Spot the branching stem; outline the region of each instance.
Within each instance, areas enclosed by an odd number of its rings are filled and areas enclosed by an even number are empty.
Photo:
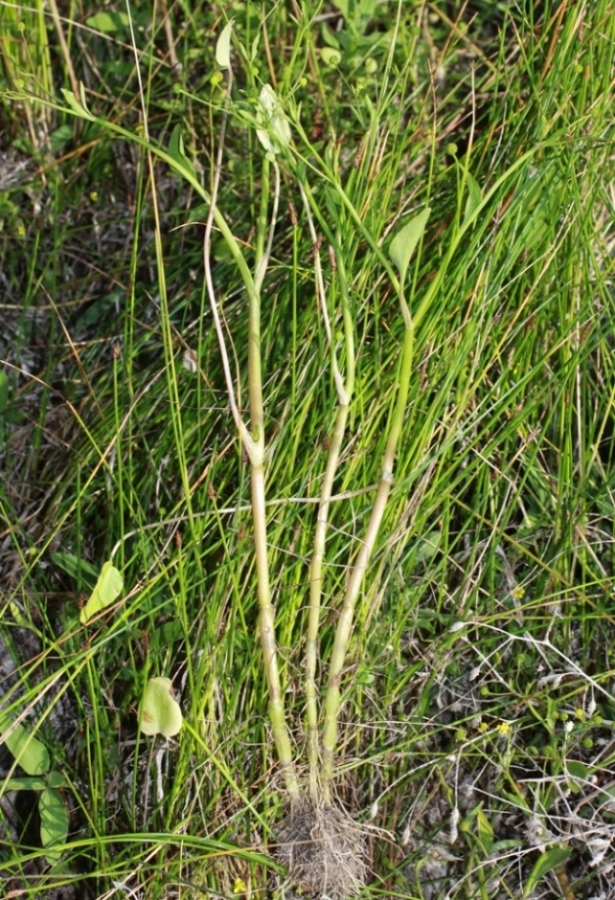
[[[240,267],[248,294],[249,315],[248,330],[248,352],[250,428],[246,427],[237,402],[224,334],[219,313],[211,269],[211,236],[214,219],[218,224],[221,217],[216,208],[222,165],[224,137],[232,86],[232,70],[229,67],[226,96],[209,211],[204,236],[204,265],[207,289],[219,344],[229,400],[234,421],[248,454],[251,467],[251,495],[254,535],[259,613],[259,636],[263,654],[269,699],[269,714],[279,761],[282,767],[287,790],[291,797],[298,798],[299,792],[289,732],[287,727],[278,664],[278,659],[268,562],[265,490],[265,449],[260,326],[260,293],[271,251],[280,184],[278,166],[275,166],[275,196],[267,246],[265,251],[269,184],[269,160],[265,159],[263,165],[263,194],[258,225],[256,270],[254,279],[245,277],[246,267],[244,258]]]
[[[320,257],[319,245],[308,198],[301,184],[302,198],[314,249],[316,284],[327,337],[330,347],[333,376],[339,404],[329,448],[326,468],[321,489],[309,578],[310,590],[308,623],[306,643],[305,676],[306,712],[308,735],[309,788],[311,800],[317,805],[319,793],[319,766],[320,762],[318,732],[319,721],[317,675],[319,631],[322,602],[324,557],[330,504],[350,408],[349,404],[354,391],[355,371],[354,327],[350,309],[347,284],[342,255],[337,244],[333,251],[342,300],[342,310],[346,363],[346,379],[341,375],[329,313]]]

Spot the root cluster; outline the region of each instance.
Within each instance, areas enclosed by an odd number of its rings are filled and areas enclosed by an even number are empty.
[[[287,867],[289,880],[304,891],[313,895],[344,899],[356,894],[365,883],[367,871],[365,863],[366,845],[364,829],[342,810],[331,805],[315,806],[307,798],[293,803],[280,828],[278,857],[281,863]]]

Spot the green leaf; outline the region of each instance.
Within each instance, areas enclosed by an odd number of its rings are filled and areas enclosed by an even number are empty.
[[[291,138],[291,131],[289,123],[274,90],[269,84],[264,84],[259,96],[259,102],[256,116],[258,123],[265,126],[261,129],[257,129],[257,137],[266,151],[275,154],[289,145]]]
[[[477,829],[479,842],[484,853],[488,856],[491,852],[494,836],[493,829],[482,808],[479,807],[476,818]]]
[[[181,729],[183,722],[182,714],[179,705],[175,699],[174,691],[170,679],[163,677],[155,677],[148,681],[143,696],[139,712],[139,725],[145,735],[155,735],[159,733],[166,737],[177,735]]]
[[[64,775],[60,772],[56,771],[50,771],[47,777],[47,785],[51,788],[57,788],[64,787],[66,783]]]
[[[60,552],[56,552],[51,555],[51,559],[54,564],[71,577],[75,579],[79,587],[83,586],[93,591],[96,585],[98,578],[98,571],[92,564],[85,560],[70,553]]]
[[[586,765],[579,761],[575,760],[568,760],[566,763],[567,773],[573,777],[582,781],[588,781],[590,774],[590,770]]]
[[[2,788],[3,792],[14,791],[40,791],[45,790],[48,786],[48,782],[47,778],[24,776],[17,776],[9,778],[2,778]]]
[[[7,376],[5,372],[0,370],[0,414],[2,414],[6,408],[8,402],[9,388],[9,381]]]
[[[50,760],[48,751],[44,744],[33,736],[23,725],[18,724],[13,727],[10,719],[4,714],[0,714],[0,733],[4,735],[4,741],[17,762],[28,775],[39,776],[47,772],[50,766]]]
[[[184,633],[180,623],[176,618],[171,620],[154,629],[150,643],[150,654],[161,651],[168,651],[176,641],[181,640]]]
[[[431,562],[438,552],[443,539],[442,531],[437,529],[429,532],[420,539],[419,545],[417,550],[415,559],[417,563],[424,564]]]
[[[95,587],[80,614],[80,620],[81,624],[86,624],[93,616],[113,603],[121,593],[123,589],[123,578],[119,571],[114,567],[110,561],[106,561],[103,566],[99,577]]]
[[[59,860],[62,851],[53,849],[65,843],[68,834],[69,820],[67,812],[60,793],[54,788],[48,788],[42,792],[39,800],[40,828],[41,841],[48,862],[52,865]]]
[[[321,32],[324,43],[328,46],[338,51],[340,50],[340,44],[334,33],[329,30],[324,24],[321,31]]]
[[[185,153],[184,144],[180,126],[176,125],[173,129],[169,143],[168,150],[169,154],[181,168],[185,169],[192,177],[196,177],[196,172],[194,166]]]
[[[389,250],[389,256],[398,269],[400,276],[400,282],[403,287],[408,267],[413,253],[423,234],[431,211],[427,206],[423,211],[407,222],[392,240]]]
[[[233,20],[231,19],[226,25],[222,31],[216,43],[216,61],[219,66],[224,69],[227,69],[231,68],[230,54],[230,44],[233,25]]]
[[[115,317],[116,311],[122,309],[125,299],[125,291],[119,288],[115,288],[107,293],[101,295],[74,319],[74,327],[76,331],[81,332],[93,326],[100,326],[103,322],[108,321],[110,317]]]
[[[464,217],[464,224],[469,220],[482,201],[482,193],[478,184],[472,175],[468,172],[466,172],[466,182],[468,189],[468,195],[465,208]]]
[[[587,785],[590,775],[591,770],[580,761],[570,760],[566,762],[567,774],[567,786],[572,793],[580,793],[585,785]]]
[[[87,108],[87,105],[85,101],[85,91],[82,83],[80,83],[80,98],[81,102],[77,99],[74,93],[64,88],[61,89],[65,99],[72,111],[79,117],[91,121],[95,121],[95,116],[92,115]]]
[[[26,414],[22,411],[14,408],[10,408],[5,411],[4,415],[4,419],[5,423],[15,425],[20,425],[24,424],[27,418]]]
[[[86,20],[86,24],[91,28],[106,34],[112,34],[116,32],[124,33],[129,28],[129,19],[127,13],[124,12],[100,11]]]
[[[73,128],[70,124],[65,124],[54,130],[49,136],[49,142],[52,153],[57,153],[62,151],[68,142],[72,139],[73,133]]]
[[[361,34],[375,14],[377,0],[332,0],[334,6],[336,6],[344,18],[346,23],[350,30]]]
[[[569,857],[571,852],[569,848],[561,847],[554,847],[541,854],[534,866],[524,889],[523,897],[527,898],[533,893],[538,883],[549,871],[562,865]]]

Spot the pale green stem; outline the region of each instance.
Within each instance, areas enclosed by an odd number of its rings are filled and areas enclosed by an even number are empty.
[[[237,428],[250,456],[253,451],[253,442],[242,418],[236,398],[232,375],[222,326],[221,322],[211,268],[211,236],[214,220],[218,222],[221,216],[217,208],[217,197],[221,175],[225,133],[233,79],[232,69],[229,69],[224,111],[221,125],[212,192],[204,236],[204,267],[205,277],[212,315],[220,349],[228,396],[232,414]],[[251,276],[248,269],[249,278],[244,280],[250,299],[256,294],[256,290]],[[244,260],[244,268],[248,270]]]
[[[300,795],[293,759],[290,737],[286,722],[277,658],[277,650],[268,563],[264,465],[265,451],[260,325],[260,292],[272,243],[275,218],[271,222],[267,251],[263,252],[267,222],[269,161],[265,160],[263,166],[263,198],[259,216],[256,269],[255,278],[244,279],[249,294],[248,350],[250,429],[246,427],[237,404],[223,331],[220,319],[211,270],[210,243],[214,218],[219,224],[219,218],[216,214],[216,203],[221,171],[224,131],[232,83],[232,71],[229,70],[227,97],[204,241],[204,261],[206,281],[211,308],[219,343],[231,409],[237,428],[247,450],[251,466],[251,493],[257,579],[257,590],[259,610],[259,635],[263,656],[269,699],[269,715],[278,756],[289,795],[295,799]],[[279,194],[279,177],[276,177],[276,190]],[[277,205],[277,195],[274,204],[274,218]],[[245,260],[241,257],[245,269]]]
[[[263,654],[269,697],[269,716],[272,727],[278,758],[281,765],[287,790],[292,799],[299,797],[299,789],[293,759],[292,747],[287,725],[277,659],[277,646],[275,633],[274,614],[271,598],[268,563],[265,506],[265,481],[263,464],[258,465],[253,462],[251,469],[251,489],[258,591],[259,617],[259,634]],[[257,446],[257,455],[261,447]]]
[[[341,253],[337,251],[336,260],[341,290],[346,352],[346,379],[342,381],[327,306],[327,301],[316,234],[307,197],[302,188],[302,197],[315,251],[315,263],[316,281],[325,327],[331,350],[333,374],[338,396],[339,407],[330,444],[326,468],[321,491],[309,576],[310,596],[306,645],[305,674],[306,713],[308,732],[309,789],[314,804],[318,801],[319,752],[318,739],[318,710],[316,676],[318,657],[318,643],[323,583],[323,567],[328,519],[331,498],[349,412],[349,404],[354,388],[355,371],[354,348],[354,330],[349,304],[346,278]]]
[[[310,600],[306,646],[305,671],[305,687],[308,734],[308,751],[310,787],[310,796],[315,803],[318,798],[318,781],[319,759],[318,734],[318,711],[316,677],[318,654],[318,642],[323,582],[323,565],[328,517],[333,484],[338,464],[349,411],[349,405],[339,406],[331,440],[325,474],[322,487],[309,574],[310,592]]]
[[[269,180],[269,162],[266,157],[263,163],[263,191],[265,196],[261,205],[258,230],[255,287],[249,298],[249,326],[248,330],[249,352],[248,364],[249,380],[250,429],[253,448],[249,451],[251,466],[251,491],[256,563],[259,612],[259,634],[263,654],[269,697],[269,714],[279,761],[281,765],[288,794],[294,799],[299,798],[299,788],[293,758],[290,736],[287,725],[278,665],[277,648],[268,561],[264,462],[265,456],[264,411],[262,388],[262,373],[260,315],[261,310],[260,291],[272,243],[275,218],[270,221],[267,250],[263,252]],[[274,218],[279,190],[278,169],[276,165],[276,196],[274,200]]]
[[[333,773],[334,754],[338,736],[338,721],[341,698],[341,677],[354,620],[354,615],[364,576],[376,542],[393,480],[394,462],[407,404],[412,366],[414,330],[411,321],[405,331],[402,349],[397,398],[389,420],[388,437],[382,464],[380,479],[369,523],[361,546],[348,580],[342,607],[338,621],[330,663],[327,690],[325,700],[325,717],[323,729],[323,755],[322,784],[325,801],[330,802],[330,789]]]
[[[275,157],[273,161],[275,183],[271,215],[269,219],[268,238],[266,247],[263,252],[264,238],[264,230],[258,229],[256,261],[254,282],[256,290],[260,295],[260,291],[268,265],[271,254],[276,225],[280,193],[280,170]],[[265,158],[263,165],[263,175],[260,216],[259,221],[263,223],[266,231],[267,222],[269,183],[269,159]]]

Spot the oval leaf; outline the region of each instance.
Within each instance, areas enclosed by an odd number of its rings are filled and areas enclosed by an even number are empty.
[[[41,792],[39,803],[41,842],[48,862],[52,865],[59,860],[62,851],[52,849],[66,843],[69,825],[69,818],[60,794],[55,788],[48,788]]]
[[[393,239],[389,249],[389,256],[398,269],[402,286],[404,282],[410,260],[415,249],[423,234],[431,209],[427,206],[423,211],[406,223]]]
[[[11,721],[3,715],[0,719],[0,733],[9,732],[3,739],[19,766],[30,776],[38,776],[48,772],[50,765],[50,760],[48,751],[44,744],[29,733],[20,723],[11,728]]]
[[[161,734],[165,737],[171,737],[179,733],[183,723],[182,713],[175,697],[171,681],[165,677],[156,677],[149,680],[146,686],[139,713],[139,725],[144,734],[151,735]]]
[[[126,12],[113,12],[106,10],[102,10],[85,20],[86,24],[91,28],[106,34],[112,34],[116,32],[125,33],[129,26],[129,18]]]
[[[91,595],[80,614],[80,620],[81,624],[85,624],[97,613],[113,603],[121,593],[123,589],[123,579],[120,573],[109,560],[104,564],[95,587]]]
[[[217,64],[223,69],[227,69],[231,67],[230,56],[230,44],[233,25],[233,20],[231,19],[223,29],[216,43],[216,51],[215,55]]]

